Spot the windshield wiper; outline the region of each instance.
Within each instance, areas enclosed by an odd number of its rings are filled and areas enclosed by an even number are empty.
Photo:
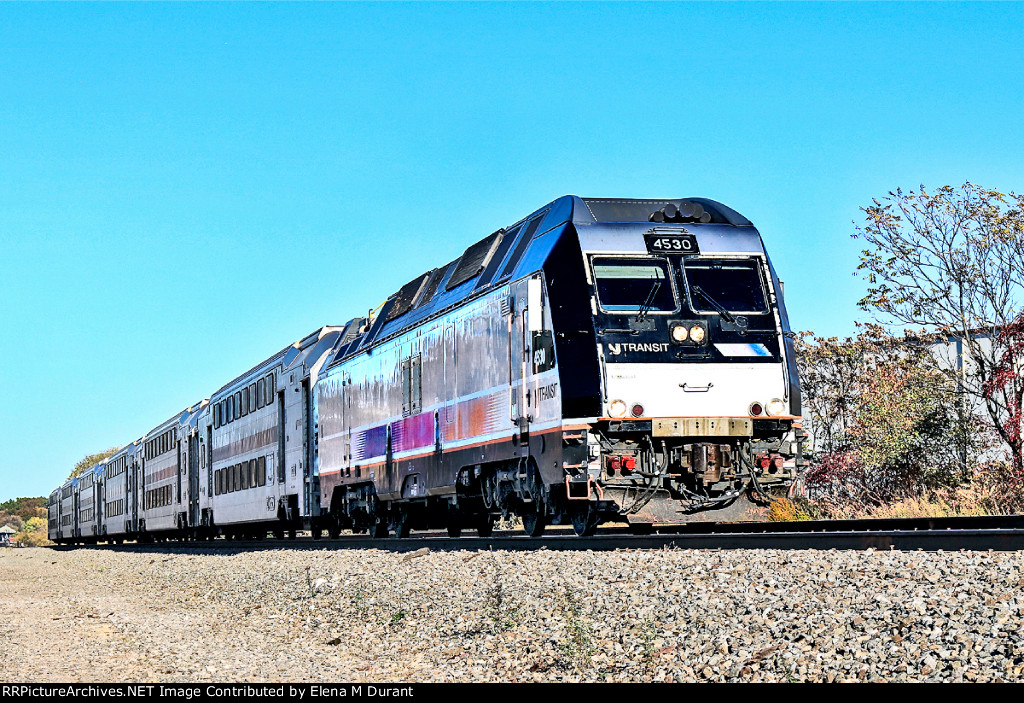
[[[699,286],[694,285],[691,289],[706,300],[715,311],[727,321],[731,323],[735,323],[735,318],[729,311],[716,301],[706,292]]]
[[[656,294],[660,287],[661,283],[659,280],[655,280],[650,291],[638,311],[638,313],[635,319],[637,323],[643,322],[652,305]]]

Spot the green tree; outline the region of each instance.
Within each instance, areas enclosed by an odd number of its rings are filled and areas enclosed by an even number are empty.
[[[963,368],[946,370],[970,397],[980,398],[991,425],[1010,454],[1017,474],[1024,474],[1024,438],[1005,421],[1020,407],[1024,391],[1024,376],[1015,374],[995,384],[992,377],[1004,368],[1020,369],[1024,361],[1024,348],[999,332],[1015,323],[1024,302],[1024,196],[1003,193],[967,183],[957,189],[947,185],[930,194],[922,185],[918,191],[896,191],[863,209],[866,219],[853,236],[866,242],[859,267],[871,287],[859,305],[875,314],[880,321],[922,326],[963,341]],[[968,422],[966,407],[959,405],[963,421]]]
[[[0,515],[0,527],[7,526],[20,532],[23,527],[24,522],[18,515]]]
[[[102,452],[87,455],[77,462],[68,478],[73,478],[79,475],[86,470],[119,451],[121,447],[112,447]]]
[[[23,520],[27,520],[32,517],[39,516],[47,517],[47,498],[43,497],[28,498],[22,497],[0,503],[0,514],[13,514],[18,516]]]

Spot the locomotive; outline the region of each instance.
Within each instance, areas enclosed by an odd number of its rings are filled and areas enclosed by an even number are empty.
[[[792,482],[800,458],[800,392],[791,334],[780,283],[755,226],[731,208],[709,199],[641,200],[564,197],[471,245],[454,261],[413,278],[368,316],[313,331],[57,490],[50,496],[50,537],[56,541],[79,542],[294,534],[300,528],[336,536],[343,530],[404,537],[413,529],[445,529],[454,537],[469,529],[486,537],[499,518],[520,517],[526,532],[536,537],[550,524],[569,524],[578,535],[590,535],[603,522],[622,522],[638,533],[689,522],[757,520],[760,505]]]

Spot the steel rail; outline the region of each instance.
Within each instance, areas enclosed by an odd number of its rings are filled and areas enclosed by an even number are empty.
[[[518,532],[499,532],[487,538],[471,537],[452,538],[436,532],[425,532],[402,539],[355,535],[315,540],[307,536],[294,540],[238,540],[216,539],[211,541],[183,542],[133,543],[112,547],[119,550],[136,551],[159,551],[207,553],[211,551],[239,552],[278,549],[322,550],[379,549],[400,553],[424,549],[435,551],[485,551],[492,550],[523,551],[548,550],[589,551],[680,549],[874,550],[971,551],[1024,551],[1024,515],[993,518],[967,518],[964,523],[950,522],[957,519],[894,521],[833,521],[786,523],[756,523],[734,524],[701,525],[699,530],[643,535],[628,534],[621,531],[606,531],[591,537],[577,537],[569,530],[552,529],[546,536],[533,538]],[[69,549],[73,546],[61,546],[56,549]]]

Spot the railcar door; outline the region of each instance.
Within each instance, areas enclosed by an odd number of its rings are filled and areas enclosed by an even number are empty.
[[[189,492],[188,527],[196,527],[199,523],[199,482],[200,478],[199,445],[197,432],[193,431],[188,436],[187,468]]]
[[[385,492],[395,492],[401,490],[399,478],[393,457],[393,447],[392,426],[389,422],[386,429],[385,467],[383,486]]]
[[[310,379],[305,377],[301,382],[302,394],[302,407],[304,426],[305,431],[302,438],[303,486],[303,506],[301,514],[311,516],[319,513],[313,509],[314,496],[318,502],[319,494],[319,481],[314,472],[314,426]]]
[[[440,432],[443,443],[444,438],[450,436],[449,431],[456,421],[457,377],[457,352],[455,324],[447,324],[444,329],[443,336],[444,394],[445,401],[444,406],[444,426]]]
[[[516,428],[517,436],[516,444],[521,448],[528,449],[529,437],[529,423],[526,370],[530,352],[528,336],[528,306],[522,306],[522,311],[510,311],[508,327],[509,351],[509,373],[510,419]]]
[[[96,528],[95,529],[97,535],[101,534],[104,524],[104,507],[106,492],[102,473],[97,475],[96,484],[94,491],[94,511]]]
[[[282,484],[286,481],[285,460],[285,432],[286,428],[285,413],[285,403],[284,390],[280,390],[277,396],[277,415],[278,423],[277,428],[278,438],[278,449],[276,458],[278,483]]]
[[[180,508],[184,501],[182,490],[182,473],[185,468],[182,453],[182,441],[179,439],[173,441],[173,446],[176,456],[177,461],[176,486],[176,504],[174,507],[175,519],[180,521]]]
[[[138,475],[140,467],[139,461],[133,460],[128,477],[128,493],[127,497],[131,503],[130,524],[130,532],[136,532],[138,528],[139,481]]]

